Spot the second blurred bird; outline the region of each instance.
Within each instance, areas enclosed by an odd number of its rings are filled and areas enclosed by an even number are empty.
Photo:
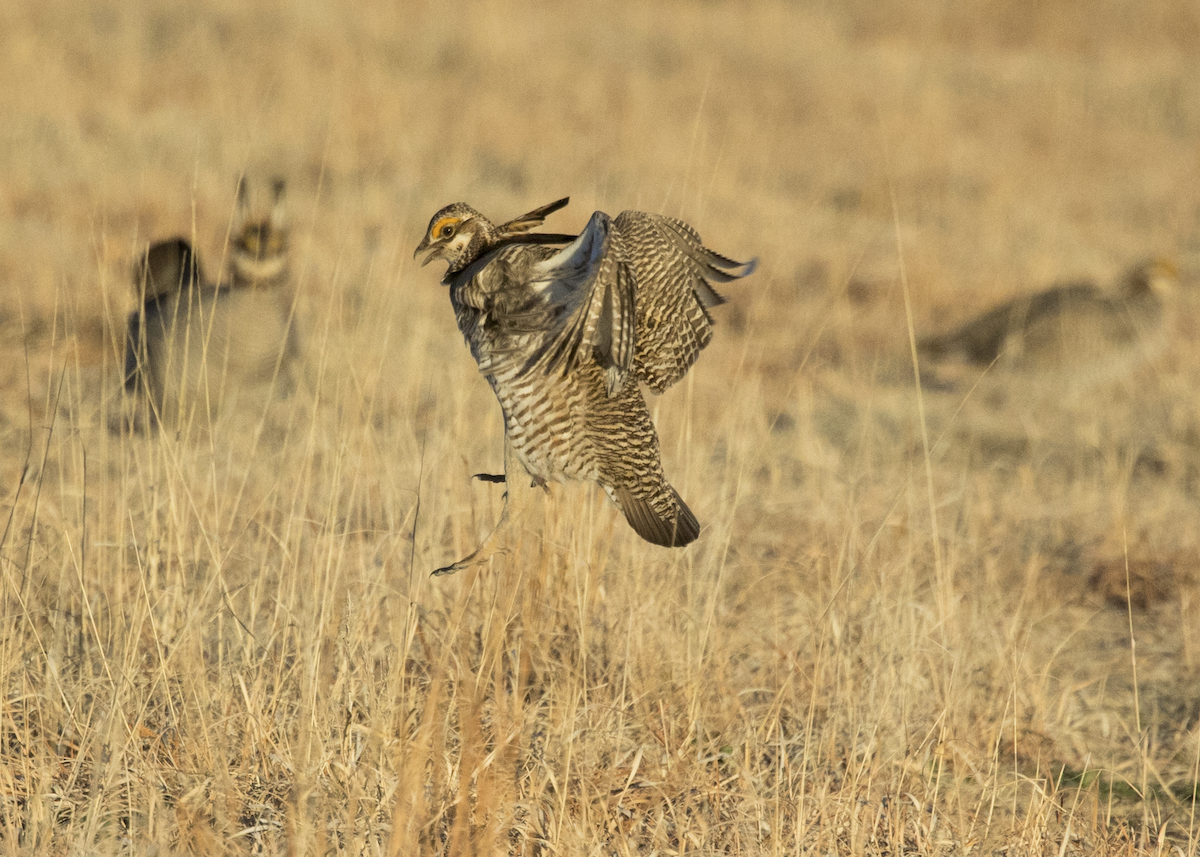
[[[1166,259],[1151,259],[1132,266],[1114,288],[1105,290],[1090,282],[1070,283],[1012,300],[979,316],[950,332],[927,337],[919,342],[920,355],[944,368],[955,363],[996,370],[1030,384],[1055,384],[1077,393],[1129,372],[1151,359],[1165,343],[1169,331],[1178,275],[1175,265]]]
[[[289,232],[285,207],[285,182],[279,178],[273,183],[271,208],[265,216],[253,217],[245,181],[238,182],[238,209],[232,229],[230,274],[225,280],[207,281],[196,253],[186,240],[177,238],[153,244],[135,266],[134,279],[141,305],[128,317],[125,374],[125,391],[136,396],[138,411],[134,426],[162,424],[179,429],[196,421],[208,422],[221,413],[236,408],[239,395],[250,390],[287,395],[293,386],[292,369],[299,352],[299,338],[291,313],[293,299],[288,260]]]

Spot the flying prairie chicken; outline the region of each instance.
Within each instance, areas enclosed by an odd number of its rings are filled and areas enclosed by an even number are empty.
[[[237,214],[232,235],[231,270],[227,281],[207,282],[195,252],[188,242],[180,237],[152,245],[135,267],[134,274],[142,305],[127,318],[126,391],[146,395],[151,421],[181,426],[198,413],[212,418],[243,389],[273,383],[284,391],[290,382],[290,366],[299,351],[297,332],[290,319],[291,299],[288,266],[289,233],[285,208],[285,183],[275,180],[271,211],[264,217],[252,218],[245,183],[239,181]]]
[[[701,531],[697,519],[663,474],[657,437],[640,384],[659,394],[683,377],[712,337],[710,309],[724,301],[709,282],[728,282],[752,273],[756,262],[737,263],[704,247],[696,231],[680,220],[629,210],[614,218],[596,211],[579,236],[529,232],[569,202],[566,197],[498,226],[464,203],[451,204],[435,214],[413,257],[429,250],[423,264],[439,258],[449,263],[445,277],[458,326],[503,408],[506,442],[537,485],[570,478],[598,482],[638,535],[655,545],[679,547],[694,541]],[[451,572],[487,558],[494,533],[478,552],[438,572]]]
[[[950,332],[922,339],[918,347],[921,355],[934,361],[967,363],[985,367],[992,365],[1044,381],[1064,382],[1077,386],[1114,377],[1148,359],[1164,340],[1178,274],[1174,263],[1156,258],[1130,267],[1114,290],[1103,290],[1089,282],[1066,284],[1004,303]]]

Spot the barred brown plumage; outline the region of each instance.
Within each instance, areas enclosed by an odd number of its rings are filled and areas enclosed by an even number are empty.
[[[642,538],[657,545],[682,547],[699,537],[699,522],[662,472],[658,440],[639,382],[658,394],[683,377],[712,337],[710,309],[724,301],[710,283],[728,282],[752,273],[756,262],[739,263],[706,249],[696,231],[680,220],[629,210],[614,218],[596,211],[580,236],[527,232],[569,201],[564,198],[497,227],[464,202],[445,207],[434,216],[414,255],[430,251],[423,264],[439,258],[449,263],[445,277],[459,329],[502,406],[507,444],[536,482],[583,478],[598,483]],[[475,554],[438,572],[455,571],[490,557],[495,532]]]

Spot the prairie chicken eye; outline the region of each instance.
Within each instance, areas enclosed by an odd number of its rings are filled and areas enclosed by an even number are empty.
[[[441,228],[440,232],[440,236],[444,238],[448,238],[452,236],[454,232],[454,229],[452,225],[447,224]]]

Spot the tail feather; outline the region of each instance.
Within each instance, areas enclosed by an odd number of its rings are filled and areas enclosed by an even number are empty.
[[[672,487],[667,485],[670,496],[666,499],[673,504],[673,515],[671,519],[665,517],[655,509],[649,498],[636,497],[628,488],[617,488],[613,490],[613,497],[630,525],[639,536],[650,543],[665,547],[682,547],[696,540],[700,531],[699,522],[686,504]]]
[[[135,287],[141,302],[152,302],[161,297],[193,287],[204,281],[198,258],[189,242],[182,238],[174,238],[152,244],[135,266],[133,273]]]

